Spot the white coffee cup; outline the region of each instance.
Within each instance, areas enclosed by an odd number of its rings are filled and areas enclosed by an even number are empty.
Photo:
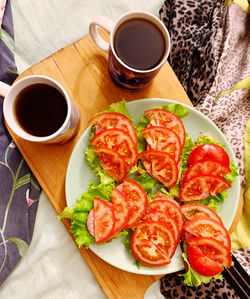
[[[167,60],[170,50],[170,37],[167,29],[161,20],[152,14],[144,11],[130,11],[121,16],[114,22],[103,16],[98,16],[93,19],[89,26],[89,32],[91,37],[97,46],[102,50],[109,53],[108,58],[108,67],[111,78],[118,86],[124,87],[133,90],[141,90],[148,86]],[[135,19],[142,19],[150,22],[159,29],[165,42],[165,49],[162,57],[158,64],[151,68],[145,69],[134,68],[125,63],[119,56],[116,51],[114,45],[117,31],[119,31],[120,26],[127,22],[134,20]],[[98,27],[103,28],[110,36],[109,42],[106,42],[98,32]],[[147,47],[143,48],[147,51]]]
[[[11,86],[7,84],[0,81],[0,95],[4,97],[3,110],[4,117],[7,124],[12,131],[18,136],[26,140],[34,142],[47,143],[64,143],[71,139],[77,132],[80,114],[77,108],[61,84],[60,84],[55,80],[49,77],[38,75],[32,75],[23,78],[17,81]],[[55,132],[48,136],[36,136],[32,135],[23,129],[17,120],[15,114],[14,107],[17,97],[25,88],[34,84],[39,84],[39,83],[48,85],[53,87],[59,91],[65,100],[67,107],[67,112],[66,117],[61,127]]]

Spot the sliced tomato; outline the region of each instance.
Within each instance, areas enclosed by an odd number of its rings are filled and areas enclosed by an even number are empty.
[[[231,187],[231,185],[224,179],[218,176],[204,175],[200,175],[202,176],[193,177],[185,182],[183,185],[180,189],[179,199],[182,201],[186,201],[201,200],[206,198],[211,195],[215,196],[219,193]]]
[[[134,127],[130,119],[124,115],[120,113],[112,112],[106,112],[104,113],[99,113],[93,116],[90,122],[95,128],[95,133],[97,134],[102,131],[106,129],[116,128],[121,129],[125,131],[130,135],[134,142],[137,148],[138,140],[137,135]]]
[[[212,210],[212,209],[205,205],[200,203],[188,203],[181,206],[180,207],[181,211],[187,220],[191,220],[201,218],[209,218],[223,225],[222,221],[218,214]]]
[[[172,202],[179,207],[179,205],[177,201],[175,199],[171,198],[162,192],[160,191],[158,191],[155,196],[154,199],[155,200],[165,199],[170,201]]]
[[[134,256],[140,261],[144,264],[153,267],[158,266],[162,266],[170,263],[170,259],[173,255],[176,247],[176,244],[171,232],[165,224],[158,222],[151,222],[143,221],[137,226],[133,233],[131,240],[131,249]]]
[[[184,126],[181,120],[178,116],[171,112],[164,109],[151,109],[144,112],[145,114],[148,118],[150,122],[150,126],[162,126],[172,130],[180,137],[181,145],[183,147],[185,143],[185,141],[186,135]]]
[[[96,147],[94,150],[98,157],[101,166],[108,175],[112,177],[115,181],[120,182],[124,180],[127,175],[127,168],[125,160],[120,154],[108,148],[103,148]]]
[[[219,265],[228,268],[231,266],[232,262],[232,258],[231,256],[230,249],[226,248],[221,242],[215,239],[208,237],[195,237],[188,241],[188,247],[195,247],[199,249],[202,253],[210,259],[214,261]],[[191,255],[190,253],[190,258],[192,259]]]
[[[177,223],[174,219],[169,217],[169,216],[164,213],[154,210],[147,213],[146,214],[143,218],[143,220],[151,222],[160,222],[165,223],[171,232],[176,242],[178,242],[179,238],[179,230],[177,224]]]
[[[164,127],[157,126],[151,126],[153,127],[146,128],[141,131],[141,133],[144,137],[146,139],[147,145],[147,149],[150,150],[154,150],[167,152],[173,156],[174,156],[176,163],[178,163],[180,159],[182,151],[182,149],[181,142],[179,137],[174,131]]]
[[[113,232],[113,236],[117,235],[127,224],[131,215],[131,209],[129,203],[129,201],[125,195],[116,188],[115,187],[112,191],[111,196],[112,205],[114,210],[115,218],[115,224]]]
[[[194,236],[201,237],[210,237],[215,239],[223,243],[226,248],[231,249],[231,243],[229,234],[227,230],[224,226],[217,222],[211,219],[207,218],[197,218],[199,219],[194,219],[186,222],[184,226],[184,230]]]
[[[134,181],[130,179],[126,178],[123,183],[117,186],[116,188],[120,191],[127,197],[131,210],[131,214],[128,222],[125,228],[130,228],[136,225],[143,217],[146,214],[148,206],[148,200],[146,192],[141,186],[141,185]]]
[[[215,160],[219,162],[224,166],[229,168],[230,159],[227,153],[223,148],[218,145],[212,144],[203,144],[197,147],[191,152],[187,161],[189,165],[192,165],[202,160],[211,160],[209,159]]]
[[[170,259],[165,256],[150,240],[140,239],[134,233],[131,240],[131,250],[135,258],[145,265],[153,267],[157,267],[166,265],[170,263]]]
[[[170,189],[176,184],[178,177],[178,170],[177,165],[173,157],[169,154],[165,152],[158,151],[152,150],[148,150],[139,154],[139,158],[142,162],[147,172],[154,178],[158,180],[163,184],[169,189]]]
[[[174,220],[177,226],[180,235],[181,233],[183,228],[184,222],[184,217],[179,207],[174,203],[170,201],[165,199],[160,199],[162,200],[156,200],[150,203],[150,210],[155,211],[157,211],[163,213],[168,217]]]
[[[94,223],[95,231],[95,239],[97,244],[102,243],[108,240],[112,235],[115,224],[115,217],[113,208],[111,204],[111,203],[105,201],[99,198],[95,197],[94,200],[94,213],[95,225]]]
[[[222,272],[223,268],[217,263],[204,254],[198,247],[196,247],[188,245],[187,250],[188,259],[189,263],[193,270],[194,270],[199,274],[205,276],[214,276]]]
[[[223,177],[231,172],[231,169],[222,165],[221,163],[215,160],[202,160],[190,166],[184,174],[184,176],[182,179],[182,184],[183,184],[188,180],[193,177],[203,175],[208,175],[219,176]]]
[[[124,131],[120,129],[109,129],[102,131],[94,136],[90,141],[91,144],[95,147],[104,147],[109,148],[117,152],[124,158],[126,162],[129,166],[133,166],[136,164],[137,160],[137,149],[135,144],[129,134]]]

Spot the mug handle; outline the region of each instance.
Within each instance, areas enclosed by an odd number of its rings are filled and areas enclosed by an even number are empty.
[[[109,43],[106,42],[100,35],[97,30],[97,26],[102,27],[106,32],[110,34],[114,24],[112,21],[105,17],[101,16],[98,16],[94,18],[94,20],[90,23],[89,28],[89,33],[93,40],[100,49],[106,52],[108,52],[109,48]]]
[[[10,90],[11,86],[1,81],[0,82],[0,96],[5,97],[6,97]]]

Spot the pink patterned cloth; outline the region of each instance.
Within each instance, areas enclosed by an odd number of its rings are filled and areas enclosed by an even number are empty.
[[[5,9],[6,5],[6,0],[0,0],[0,27],[2,23],[2,22]]]

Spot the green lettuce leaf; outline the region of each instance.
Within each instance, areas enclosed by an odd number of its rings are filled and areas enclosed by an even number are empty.
[[[197,147],[203,144],[214,144],[218,145],[222,147],[225,147],[225,145],[223,145],[217,142],[213,137],[206,135],[200,135],[195,142],[195,147]]]
[[[169,104],[162,107],[162,109],[163,109],[167,110],[175,114],[176,115],[180,118],[182,118],[189,114],[189,110],[187,109],[182,105],[177,103],[178,104]]]
[[[135,127],[138,139],[138,148],[137,146],[138,153],[140,153],[146,150],[146,141],[142,134],[141,135],[141,130],[145,129],[147,126],[149,122],[149,121],[146,115],[144,114],[143,114],[137,126]]]
[[[186,137],[184,146],[182,151],[181,162],[180,170],[179,175],[179,179],[184,171],[186,171],[189,166],[187,162],[188,158],[190,154],[193,150],[194,148],[194,144],[192,140],[188,134],[186,132]]]
[[[108,107],[110,108],[104,111],[105,112],[115,112],[123,114],[126,116],[132,121],[132,119],[131,115],[129,115],[126,105],[126,100],[122,99],[124,100],[114,103],[113,103]]]
[[[180,186],[181,185],[177,184],[175,186],[171,188],[168,192],[168,196],[172,198],[179,198]]]
[[[238,167],[234,164],[233,160],[230,160],[229,168],[231,169],[231,173],[230,173],[225,176],[224,175],[224,179],[225,179],[232,185],[234,181],[235,181],[237,176],[239,176],[238,171]]]
[[[99,161],[98,157],[95,153],[92,148],[92,146],[88,141],[88,144],[85,151],[85,156],[87,161],[89,165],[93,171],[99,178],[99,179],[102,184],[106,184],[113,183],[114,181],[114,179],[109,176],[102,168]]]
[[[67,218],[71,220],[71,226],[70,231],[74,234],[75,240],[80,249],[81,246],[85,246],[86,249],[95,241],[88,231],[87,226],[87,218],[89,213],[93,207],[94,201],[94,197],[98,197],[106,201],[110,201],[111,192],[115,186],[115,183],[107,184],[100,184],[96,186],[95,184],[91,183],[87,191],[82,194],[80,200],[76,200],[75,208],[66,207],[60,215],[58,215],[58,219]]]
[[[216,199],[218,198],[215,196],[210,196],[205,199],[199,201],[199,203],[203,204],[209,207],[216,212],[220,209],[220,201]]]
[[[107,184],[102,184],[96,185],[93,183],[89,184],[89,186],[88,191],[84,193],[81,195],[81,199],[87,198],[92,199],[93,201],[94,197],[98,197],[106,201],[110,201],[112,190],[116,187],[115,182]]]
[[[58,215],[58,219],[61,220],[63,218],[67,218],[71,220],[73,220],[74,216],[74,211],[73,209],[69,207],[65,207],[65,209]]]
[[[134,180],[137,182],[145,189],[146,193],[153,193],[154,188],[155,184],[157,184],[158,181],[153,178],[147,173],[134,177]]]

